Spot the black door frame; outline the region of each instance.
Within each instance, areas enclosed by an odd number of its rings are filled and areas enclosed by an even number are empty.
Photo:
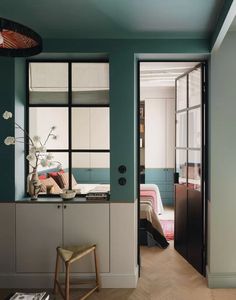
[[[204,171],[203,173],[204,177],[202,180],[205,187],[203,201],[204,201],[203,210],[203,228],[204,250],[203,259],[204,263],[203,270],[203,275],[206,276],[207,254],[207,238],[208,234],[207,230],[208,220],[208,210],[207,206],[208,200],[208,190],[209,192],[208,183],[208,137],[209,133],[208,116],[208,62],[206,59],[202,60],[201,59],[191,60],[186,60],[182,59],[178,60],[160,60],[156,59],[152,60],[138,59],[137,62],[138,65],[137,70],[137,111],[136,109],[137,117],[137,154],[137,197],[138,201],[137,210],[137,225],[137,260],[139,268],[139,276],[142,276],[140,271],[141,267],[140,242],[140,171],[140,148],[139,144],[140,138],[140,64],[147,62],[165,62],[169,63],[184,62],[196,62],[196,64],[203,64],[204,66],[203,79],[202,84],[203,82],[202,96],[205,114],[202,119],[205,128],[204,133],[204,143],[202,147],[202,161],[204,165]]]

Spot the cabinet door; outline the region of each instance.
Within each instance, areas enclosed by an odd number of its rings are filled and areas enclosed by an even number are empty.
[[[0,206],[0,246],[1,244],[0,251],[0,272],[3,273],[10,273],[15,272],[15,203],[1,203]]]
[[[89,149],[90,147],[90,108],[82,107],[74,107],[72,110],[72,145],[73,149]]]
[[[68,204],[64,205],[64,245],[96,244],[99,262],[100,272],[109,272],[109,204],[104,204],[100,203],[98,204],[82,204],[78,205],[74,204]],[[91,255],[81,259],[81,260],[71,268],[73,272],[94,272],[94,265],[93,256]]]
[[[56,256],[56,247],[62,244],[62,205],[55,204],[37,203],[32,204],[28,203],[16,204],[16,271],[19,272],[54,272]]]
[[[145,101],[145,168],[166,168],[166,99],[149,99]]]
[[[109,108],[105,107],[101,108],[90,108],[90,141],[91,149],[109,149],[110,147],[109,134]]]

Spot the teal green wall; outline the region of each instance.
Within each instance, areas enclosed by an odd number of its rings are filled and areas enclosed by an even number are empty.
[[[65,58],[76,58],[80,57],[84,58],[94,56],[95,53],[109,58],[110,64],[110,125],[111,137],[110,141],[111,145],[110,178],[111,182],[111,201],[118,202],[133,202],[137,197],[137,151],[136,146],[137,138],[137,134],[136,130],[137,126],[136,110],[137,104],[137,57],[144,54],[152,55],[158,53],[167,53],[172,54],[172,59],[175,59],[175,54],[192,54],[197,56],[209,53],[209,44],[207,40],[201,39],[182,39],[177,40],[173,39],[143,39],[121,40],[117,39],[111,40],[94,39],[94,40],[85,39],[83,40],[67,40],[65,44],[58,40],[45,40],[44,47],[45,53],[39,56],[46,58],[50,57]],[[127,172],[125,175],[127,182],[127,186],[120,186],[117,181],[121,175],[118,172],[118,166],[124,163],[127,167]]]
[[[83,53],[85,57],[89,55],[90,52],[91,54],[98,53],[105,53],[109,54],[117,52],[128,52],[133,55],[134,54],[149,53],[147,54],[166,53],[170,53],[174,54],[183,53],[205,54],[209,53],[210,47],[209,41],[206,39],[83,39],[73,40],[67,39],[66,42],[56,39],[49,40],[44,40],[44,52],[42,56],[46,57],[52,53],[59,57],[64,53],[64,57],[68,57],[70,55],[75,57]]]
[[[44,40],[44,52],[34,58],[65,59],[109,58],[110,64],[110,101],[111,159],[111,171],[110,175],[111,185],[111,201],[118,202],[133,202],[137,197],[137,151],[136,147],[137,137],[136,127],[137,121],[136,115],[137,103],[137,57],[144,55],[149,55],[149,58],[154,55],[166,53],[174,60],[176,55],[189,54],[198,57],[209,53],[209,44],[207,40],[201,39],[182,39],[177,40],[173,39],[144,39],[120,40],[85,39],[81,40],[69,40],[65,41],[57,40]],[[0,62],[2,82],[4,89],[5,96],[2,101],[4,109],[14,110],[14,96],[16,100],[15,110],[17,114],[17,121],[23,122],[25,94],[24,88],[21,88],[25,83],[24,59],[16,59],[15,72],[14,71],[14,59],[1,58]],[[7,160],[1,158],[3,160],[4,169],[8,172],[7,186],[6,184],[0,200],[20,198],[22,194],[23,179],[24,175],[23,166],[23,159],[18,159],[22,156],[22,148],[16,148],[16,171],[14,174],[14,155],[13,146],[10,150],[1,144],[1,153],[5,153],[9,159],[10,163],[10,168]],[[117,183],[119,178],[118,167],[121,163],[127,165],[127,172],[125,175],[127,182],[126,186],[121,186]],[[1,136],[9,133],[14,127],[4,124],[4,129],[1,133]],[[16,177],[16,188],[14,184],[14,177]]]
[[[146,169],[145,170],[145,183],[152,184],[156,184],[158,187],[161,195],[162,201],[164,205],[173,206],[174,206],[174,169],[172,168],[148,168]]]
[[[111,192],[111,201],[133,201],[137,196],[135,186],[136,188],[135,182],[137,175],[135,172],[135,166],[136,162],[135,158],[136,146],[136,137],[135,133],[136,127],[135,121],[136,107],[134,93],[134,82],[135,78],[134,73],[134,57],[133,53],[127,52],[122,52],[117,49],[109,56],[110,66],[110,131],[111,133],[110,138],[111,158],[110,162]],[[119,165],[123,165],[127,166],[127,172],[123,176],[118,172]],[[126,177],[127,182],[126,186],[122,186],[118,184],[118,180],[122,176]]]
[[[11,201],[15,198],[14,189],[15,182],[14,173],[14,168],[15,164],[14,155],[14,146],[7,146],[3,143],[6,136],[14,136],[14,123],[12,119],[6,120],[2,119],[2,114],[7,110],[14,113],[14,59],[10,58],[0,57],[0,88],[1,92],[0,107],[0,166],[1,170],[0,191],[0,201]]]

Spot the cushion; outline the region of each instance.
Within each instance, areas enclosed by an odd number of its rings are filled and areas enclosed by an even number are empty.
[[[59,175],[61,179],[61,180],[63,183],[63,188],[68,189],[69,187],[69,173],[67,172],[65,173],[60,173]],[[71,177],[72,183],[72,189],[76,184],[77,186],[77,183],[72,173]]]
[[[38,176],[39,180],[43,180],[47,178],[47,174],[46,173],[42,173],[44,174],[41,174]]]
[[[62,181],[59,175],[60,174],[64,173],[64,170],[62,170],[58,172],[50,172],[48,173],[49,177],[52,177],[55,181],[57,184],[61,189],[64,188],[63,182]]]
[[[47,178],[42,180],[40,180],[42,184],[41,191],[42,192],[52,194],[59,194],[63,191],[61,189],[52,177]]]

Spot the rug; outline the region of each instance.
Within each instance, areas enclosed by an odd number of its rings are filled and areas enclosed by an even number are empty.
[[[164,232],[164,234],[167,240],[174,240],[174,220],[160,220],[160,222]]]

